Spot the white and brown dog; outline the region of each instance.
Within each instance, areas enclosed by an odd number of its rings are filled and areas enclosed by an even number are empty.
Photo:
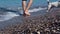
[[[60,1],[52,2],[51,2],[48,0],[47,0],[48,4],[48,8],[47,13],[49,11],[54,7],[59,7],[60,5]]]

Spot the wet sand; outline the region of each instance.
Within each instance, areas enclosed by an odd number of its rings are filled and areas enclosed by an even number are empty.
[[[23,23],[24,18],[30,18],[35,16],[44,15],[46,14],[46,10],[40,10],[42,11],[32,12],[31,11],[31,16],[26,16],[26,17],[22,15],[14,17],[11,19],[4,21],[0,21],[0,29],[4,28],[13,24],[14,25],[18,23]],[[10,9],[9,11],[11,11]],[[7,12],[8,12],[8,11],[7,10]]]
[[[39,30],[40,34],[60,34],[60,10],[59,10],[60,8],[54,8],[54,9],[52,9],[52,11],[49,12],[46,12],[46,10],[40,11],[39,12],[31,13],[31,16],[30,17],[18,16],[18,17],[15,17],[12,19],[7,21],[4,21],[4,22],[0,22],[3,26],[2,26],[3,29],[0,30],[0,34],[23,34],[23,33],[26,33],[26,34],[31,34],[31,33],[34,33],[34,32],[37,33]],[[8,24],[7,26],[6,24]],[[44,13],[43,13],[44,12]],[[1,27],[1,26],[0,26]],[[4,27],[4,28],[3,27]]]

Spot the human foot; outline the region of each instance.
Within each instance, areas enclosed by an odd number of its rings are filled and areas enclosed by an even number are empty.
[[[30,13],[29,12],[25,12],[25,15],[30,16]]]
[[[28,12],[24,12],[24,14],[22,15],[26,16],[30,16],[30,13]]]
[[[24,13],[25,16],[30,16],[30,12],[29,14],[28,9],[26,9]]]

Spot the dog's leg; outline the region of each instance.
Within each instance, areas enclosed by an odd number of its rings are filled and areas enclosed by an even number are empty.
[[[47,12],[49,12],[52,6],[53,5],[48,5]]]

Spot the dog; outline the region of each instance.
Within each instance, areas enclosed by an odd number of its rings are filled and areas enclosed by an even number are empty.
[[[47,0],[48,4],[48,6],[47,10],[48,8],[47,12],[48,12],[54,7],[59,7],[60,5],[60,1],[52,2],[51,2],[48,0]]]

